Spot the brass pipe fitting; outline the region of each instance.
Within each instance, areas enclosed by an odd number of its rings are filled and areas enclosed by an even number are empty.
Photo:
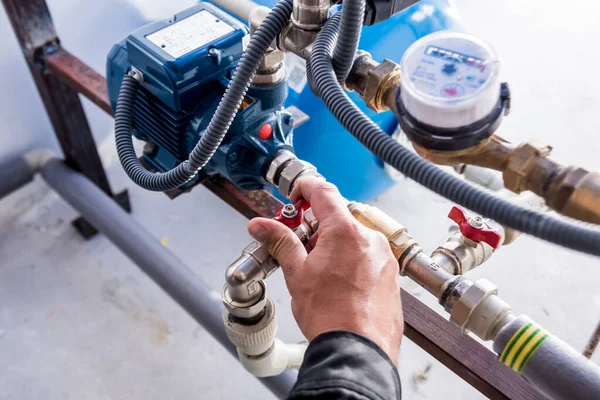
[[[461,164],[468,164],[503,172],[504,186],[515,193],[530,191],[545,199],[548,206],[562,214],[583,221],[600,224],[600,173],[588,171],[584,169],[572,166],[563,166],[548,157],[552,151],[551,147],[534,140],[530,140],[516,146],[494,134],[487,140],[478,145],[468,149],[457,151],[438,151],[425,148],[413,143],[414,148],[420,156],[436,164],[441,165],[455,166]]]
[[[399,65],[387,59],[381,64],[373,60],[370,54],[365,52],[360,52],[354,63],[353,67],[346,82],[346,87],[359,93],[369,108],[377,112],[381,112],[396,109],[396,94],[400,86],[400,72]]]
[[[445,151],[433,150],[425,148],[413,143],[413,146],[419,155],[435,164],[441,165],[454,166],[461,164],[467,164],[502,171],[505,169],[514,146],[502,138],[496,135],[492,135],[491,137],[478,145],[471,148],[458,151]]]
[[[523,143],[514,149],[509,156],[508,161],[503,173],[506,188],[516,193],[520,193],[526,190],[531,190],[535,192],[540,192],[538,185],[539,183],[544,184],[546,180],[541,175],[550,176],[554,166],[542,163],[551,152],[552,148],[536,140],[530,140]]]
[[[389,242],[393,253],[396,259],[400,259],[409,249],[418,244],[407,231],[405,227],[376,207],[369,206],[361,203],[351,203],[348,208],[356,220],[366,227],[379,232],[383,234]]]
[[[567,216],[596,224],[600,224],[600,172],[591,172],[581,168],[575,167],[564,167],[550,185],[547,192],[548,205],[552,208]]]
[[[563,166],[548,157],[552,148],[535,141],[529,141],[520,145],[511,153],[508,164],[504,172],[505,187],[514,192],[531,191],[544,198],[549,207],[564,215],[584,221],[600,224],[600,173],[573,166]]]

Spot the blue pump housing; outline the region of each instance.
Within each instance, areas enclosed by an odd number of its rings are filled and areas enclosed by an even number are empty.
[[[149,169],[160,172],[168,171],[187,159],[190,153],[206,129],[224,93],[232,73],[243,55],[243,39],[249,32],[245,25],[209,3],[203,2],[166,20],[155,22],[141,28],[113,47],[108,57],[107,68],[108,93],[114,110],[123,77],[133,67],[144,76],[138,91],[133,114],[133,135],[147,142],[144,150],[143,161]],[[288,93],[287,82],[267,87],[252,87],[248,92],[241,111],[236,116],[224,140],[212,159],[195,181],[188,183],[183,189],[192,186],[207,175],[221,174],[243,189],[263,189],[269,184],[262,177],[265,168],[276,153],[283,149],[291,150],[293,117],[282,108]],[[270,125],[272,132],[270,137],[262,140],[257,132],[265,125]],[[208,24],[213,24],[211,29],[201,26]]]
[[[134,117],[134,135],[148,142],[143,158],[151,169],[164,172],[184,161],[201,136],[216,108],[232,72],[242,55],[242,38],[249,33],[244,24],[208,2],[201,3],[168,19],[150,24],[136,31],[113,48],[108,58],[107,74],[109,95],[114,109],[123,76],[132,66],[142,72],[144,80],[136,102]],[[224,175],[240,187],[247,189],[266,188],[267,184],[260,176],[271,157],[281,149],[293,149],[299,157],[312,163],[351,200],[368,201],[378,196],[394,184],[381,162],[348,133],[298,76],[303,77],[303,61],[292,57],[287,69],[290,76],[290,91],[286,83],[267,88],[251,88],[245,107],[237,116],[222,145],[203,173]],[[363,29],[360,48],[370,52],[375,60],[391,59],[398,62],[407,48],[416,40],[430,33],[446,29],[463,30],[458,15],[449,0],[423,0],[385,22]],[[175,58],[158,44],[149,41],[148,36],[203,11],[207,11],[231,26],[231,32]],[[398,124],[392,112],[375,114],[354,92],[350,98],[390,136],[398,131]],[[293,104],[311,118],[308,122],[295,129],[292,142],[292,116],[282,109]],[[274,134],[267,140],[258,139],[258,130],[265,124],[271,125]],[[272,7],[278,0],[255,0],[258,4]]]
[[[294,105],[311,117],[309,121],[295,129],[293,142],[296,154],[301,158],[313,164],[330,181],[337,185],[344,196],[349,199],[366,202],[376,198],[392,186],[395,182],[385,171],[384,164],[349,134],[324,105],[322,101],[313,94],[307,85],[293,85],[285,105]],[[360,48],[371,53],[375,60],[381,61],[386,58],[399,63],[405,51],[413,42],[426,35],[440,30],[463,30],[458,12],[449,0],[423,0],[386,21],[363,29]],[[378,114],[369,109],[356,93],[352,93],[350,98],[387,133],[392,135],[398,130],[398,124],[392,112]],[[273,8],[278,0],[254,0],[258,4]],[[288,68],[291,72],[290,83],[298,72]]]

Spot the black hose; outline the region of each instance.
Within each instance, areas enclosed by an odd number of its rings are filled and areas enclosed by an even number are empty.
[[[206,130],[189,156],[189,160],[182,163],[172,170],[165,173],[153,173],[146,170],[140,163],[134,151],[132,140],[132,121],[133,107],[137,91],[137,82],[133,77],[127,76],[123,80],[118,99],[115,115],[115,132],[118,155],[126,173],[136,184],[148,190],[155,191],[166,191],[176,189],[195,177],[198,172],[208,163],[220,145],[227,133],[236,115],[262,59],[269,46],[287,24],[292,14],[293,0],[281,0],[271,11],[253,35],[221,101]]]
[[[194,177],[194,172],[190,169],[188,160],[169,171],[164,173],[153,173],[146,170],[139,161],[135,152],[132,139],[133,112],[138,86],[136,79],[128,75],[123,79],[118,98],[115,116],[115,137],[117,152],[123,168],[133,182],[145,189],[153,191],[165,191],[175,189],[186,183]]]
[[[600,231],[574,225],[535,211],[524,208],[508,202],[483,191],[442,170],[433,164],[419,157],[395,141],[370,119],[363,112],[348,96],[340,85],[334,71],[331,57],[339,32],[341,17],[339,13],[330,19],[315,41],[311,57],[309,78],[313,80],[313,84],[329,109],[348,131],[379,158],[395,168],[403,174],[436,193],[450,200],[513,229],[568,248],[595,255],[600,255]]]
[[[343,4],[341,23],[338,36],[333,55],[333,64],[338,80],[342,86],[344,86],[354,62],[355,56],[359,45],[365,12],[365,0],[345,0]]]

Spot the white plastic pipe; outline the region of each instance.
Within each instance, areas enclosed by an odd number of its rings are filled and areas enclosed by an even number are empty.
[[[250,356],[244,353],[244,349],[238,347],[238,354],[241,362],[248,372],[257,377],[268,377],[277,376],[287,370],[294,369],[300,369],[308,344],[287,344],[278,339],[273,339],[273,344],[271,350],[265,355],[259,358]]]
[[[260,5],[250,0],[211,0],[212,3],[232,13],[244,21],[248,21],[250,13],[253,9]]]

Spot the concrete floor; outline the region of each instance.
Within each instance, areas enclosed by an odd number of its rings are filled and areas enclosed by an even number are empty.
[[[40,180],[0,202],[0,400],[135,399],[264,399],[272,397],[176,305],[101,235],[85,243],[68,223],[76,214]],[[600,81],[593,78],[600,58],[589,38],[600,36],[600,26],[595,22],[600,6],[596,1],[572,0],[568,8],[550,9],[546,0],[489,2],[457,0],[468,30],[492,42],[504,60],[504,78],[511,83],[515,100],[513,113],[503,124],[500,134],[515,141],[535,136],[555,146],[555,158],[600,170],[597,154],[600,144],[597,128],[600,124]],[[526,237],[503,250],[470,278],[486,277],[499,285],[502,297],[519,313],[527,314],[578,349],[582,349],[600,316],[600,261]],[[117,163],[110,135],[99,138],[102,155],[114,188],[129,187],[135,218],[217,290],[222,286],[223,270],[250,240],[245,231],[246,220],[201,187],[171,203],[165,196],[140,190],[128,182]],[[405,180],[374,203],[404,223],[428,251],[445,239],[449,226],[445,216],[452,204]],[[401,350],[400,365],[405,399],[481,399],[481,395],[406,339]],[[282,340],[297,341],[302,338],[292,319],[287,294],[280,273],[268,281],[278,305]],[[407,289],[438,310],[433,299],[410,282],[404,282]],[[413,377],[428,369],[427,380],[417,385]]]

